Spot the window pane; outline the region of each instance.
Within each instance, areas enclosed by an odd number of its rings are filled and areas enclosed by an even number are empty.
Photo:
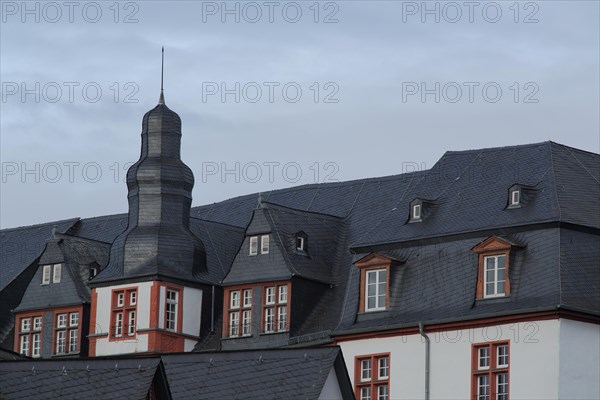
[[[499,282],[496,294],[505,294],[505,282]]]
[[[386,385],[381,385],[379,386],[378,387],[378,395],[377,400],[388,400],[388,386]]]
[[[503,269],[498,269],[498,281],[504,281],[505,279],[505,269],[501,268]]]
[[[75,352],[77,351],[78,337],[78,331],[75,329],[69,331],[69,352]]]
[[[243,314],[243,320],[242,322],[243,326],[243,330],[242,334],[245,335],[250,335],[251,333],[252,316],[251,311],[244,311]]]
[[[482,375],[478,377],[477,399],[480,400],[489,400],[489,379],[488,375]]]
[[[370,387],[364,387],[362,388],[361,389],[360,396],[360,400],[371,400],[371,391]]]
[[[285,307],[278,307],[278,331],[286,331],[287,329],[287,307],[283,306]]]
[[[378,378],[381,379],[387,379],[389,376],[389,358],[387,357],[382,357],[378,359]]]
[[[489,368],[490,362],[490,348],[488,347],[482,347],[478,349],[478,354],[479,364],[478,362],[479,369],[485,369]]]
[[[497,363],[499,367],[502,366],[507,366],[509,362],[508,357],[508,346],[506,345],[499,345],[497,349]]]
[[[361,360],[361,381],[370,381],[372,376],[371,371],[371,359]]]
[[[252,304],[252,291],[251,289],[247,289],[245,290],[244,291],[244,307],[250,307]]]
[[[486,282],[491,283],[493,283],[495,280],[495,271],[493,270],[488,270],[486,273]]]
[[[496,258],[492,256],[493,257],[487,257],[485,258],[486,264],[486,271],[493,270],[495,269],[496,262]]]
[[[261,238],[261,254],[268,254],[269,252],[269,235],[263,235]]]
[[[386,272],[385,270],[381,270],[380,272],[379,270],[378,277],[380,285],[381,285],[382,283],[385,288],[386,278]]]
[[[256,236],[252,236],[254,237],[250,237],[249,250],[249,255],[257,255],[258,251],[258,237]]]
[[[491,295],[495,294],[494,287],[494,283],[489,283],[487,284],[486,285],[486,295]]]
[[[508,400],[508,377],[507,373],[501,373],[497,375],[496,380],[497,378],[496,390],[497,396],[497,400]]]
[[[505,264],[506,256],[504,255],[499,255],[498,254],[497,259],[498,268],[505,268]]]
[[[376,308],[376,298],[374,297],[369,297],[368,300],[367,307],[368,309],[372,309]]]

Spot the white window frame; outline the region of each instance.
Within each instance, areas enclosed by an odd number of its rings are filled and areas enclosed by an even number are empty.
[[[230,292],[230,309],[238,309],[240,308],[241,300],[240,298],[241,294],[240,290],[235,290]]]
[[[40,357],[41,353],[41,334],[39,333],[34,333],[32,336],[32,357]]]
[[[477,377],[477,394],[476,398],[479,400],[490,400],[491,394],[491,383],[489,379],[489,375],[485,374],[486,375],[481,375]],[[482,388],[487,388],[486,393],[482,393]],[[484,384],[482,384],[482,380],[485,380]]]
[[[249,240],[249,255],[252,256],[256,256],[258,253],[258,236],[251,236]]]
[[[50,284],[51,274],[51,270],[52,266],[50,265],[45,265],[43,266],[42,279],[42,285],[46,285]]]
[[[497,368],[508,368],[510,362],[509,359],[509,346],[507,345],[499,345],[495,347],[497,352],[496,356],[497,364]],[[506,357],[507,364],[500,364],[500,361],[501,357]],[[505,347],[506,351],[506,355],[501,356],[500,353],[500,349]]]
[[[20,338],[20,345],[19,350],[20,348],[20,354],[28,356],[29,355],[30,347],[30,336],[28,335],[22,335]]]
[[[238,337],[240,332],[239,331],[239,324],[240,312],[238,311],[234,311],[229,313],[229,337]]]
[[[39,316],[33,318],[33,330],[36,331],[40,331],[42,328],[43,320],[41,316]]]
[[[116,313],[115,318],[115,337],[120,338],[118,337],[122,337],[123,333],[123,311]]]
[[[416,220],[422,219],[421,218],[421,212],[422,208],[421,204],[414,204],[412,207],[412,214],[411,219]]]
[[[62,265],[60,264],[54,264],[53,271],[53,283],[60,283],[61,279]]]
[[[490,347],[488,346],[484,346],[486,347],[482,347],[478,348],[477,354],[478,364],[477,362],[478,370],[489,370],[490,368],[491,360]],[[482,365],[482,360],[487,360],[487,365]],[[481,353],[485,351],[486,355]]]
[[[387,356],[384,356],[377,358],[378,368],[378,379],[389,379],[389,371],[390,367],[389,362],[389,357]],[[382,374],[382,370],[386,371],[385,375]],[[385,361],[384,365],[382,365],[382,361]]]
[[[137,292],[136,290],[132,290],[130,293],[129,305],[132,306],[137,304]]]
[[[125,299],[125,292],[123,291],[117,293],[117,307],[124,307]]]
[[[176,332],[178,324],[179,291],[172,289],[167,289],[165,295],[165,308],[166,312],[165,321],[165,329],[169,331]],[[170,298],[169,293],[174,293],[174,299]],[[169,317],[170,313],[174,316],[171,320]],[[171,308],[172,306],[172,310],[168,310]],[[172,322],[172,328],[170,326]]]
[[[490,255],[484,257],[483,274],[484,274],[483,281],[483,292],[484,298],[489,298],[506,297],[506,286],[508,281],[507,276],[507,269],[506,267],[507,255],[503,253],[503,254]],[[488,260],[495,259],[495,264],[493,269],[494,273],[494,280],[491,282],[488,281]],[[498,278],[499,272],[502,269],[504,270],[504,280],[500,281]],[[499,283],[504,282],[504,292],[499,293],[498,291]],[[493,293],[488,293],[488,283],[493,283],[494,290]],[[499,258],[504,258],[503,268],[500,268],[499,268]]]
[[[68,351],[69,353],[76,352],[77,352],[78,338],[78,330],[76,329],[71,329],[73,330],[69,330],[69,344]]]
[[[288,286],[286,285],[282,285],[278,287],[278,302],[279,304],[283,304],[287,303],[288,299]]]
[[[61,354],[66,353],[66,330],[61,330],[56,332],[56,352],[57,354]]]
[[[242,313],[242,336],[249,336],[251,335],[252,315],[252,311],[250,310],[244,310]]]
[[[389,389],[388,384],[384,384],[377,386],[377,400],[389,400]],[[382,393],[382,389],[385,388],[387,392],[386,393]]]
[[[270,235],[266,234],[268,235],[262,235],[261,238],[261,254],[269,254],[270,244]]]
[[[57,317],[57,328],[66,328],[67,326],[67,314],[65,313],[61,314],[58,314]]]
[[[74,312],[69,314],[69,326],[72,327],[77,327],[79,324],[79,314],[78,312]]]
[[[22,318],[21,321],[21,328],[20,332],[30,332],[31,330],[31,318]]]
[[[361,367],[360,376],[360,382],[371,382],[373,378],[372,374],[373,370],[372,362],[371,357],[367,359],[361,360],[360,367]],[[369,376],[365,377],[365,372],[367,372],[368,370],[368,375]],[[366,369],[365,366],[369,366]]]
[[[365,312],[380,311],[386,309],[387,295],[387,280],[388,279],[387,269],[374,269],[365,271],[365,283],[364,281],[365,288],[364,290]],[[375,283],[371,285],[375,286],[375,307],[369,307],[369,298],[374,296],[369,295],[369,274],[375,274]],[[379,304],[379,299],[381,295],[379,292],[379,287],[380,283],[379,276],[380,272],[384,272],[386,281],[385,282],[386,289],[384,289],[386,293],[384,293],[384,304],[382,305]]]
[[[277,328],[278,332],[284,332],[288,330],[287,327],[287,306],[286,305],[277,307]]]
[[[264,327],[264,332],[267,333],[271,333],[275,332],[275,308],[273,307],[268,307],[270,308],[265,308]]]
[[[275,304],[275,300],[276,288],[275,286],[270,286],[265,288],[265,305],[273,305]]]
[[[510,192],[510,205],[512,206],[516,206],[520,204],[520,191],[519,189],[515,189]]]
[[[300,236],[297,236],[296,239],[296,250],[300,251],[304,251],[305,247],[305,242],[304,237]]]
[[[128,314],[128,327],[127,332],[128,336],[133,336],[135,335],[136,327],[136,312],[135,310],[131,310]]]
[[[365,386],[360,389],[360,400],[370,400],[372,399],[371,395],[372,395],[370,386]]]
[[[252,305],[252,289],[244,289],[243,292],[243,307],[251,307]]]

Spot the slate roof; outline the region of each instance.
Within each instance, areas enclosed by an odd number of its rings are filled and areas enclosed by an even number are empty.
[[[157,357],[115,357],[84,359],[1,361],[0,366],[0,398],[8,400],[21,399],[117,399],[147,399],[152,383],[163,384],[170,392],[170,398],[175,400],[194,399],[318,399],[330,373],[334,372],[344,398],[352,398],[352,388],[339,347],[326,347],[248,351],[174,354]],[[161,383],[163,375],[168,383]]]
[[[53,228],[56,225],[57,232],[64,233],[74,226],[79,220],[77,217],[72,219],[52,222],[30,226],[15,228],[1,230],[0,239],[1,266],[0,271],[0,291],[4,288],[35,260],[39,257],[45,247],[45,241],[51,237]]]
[[[309,253],[315,236],[337,235],[335,244],[341,249],[332,268],[321,268],[321,261],[307,261],[289,253],[283,261],[287,277],[293,271],[327,282],[332,281],[350,289],[322,299],[326,305],[339,305],[338,312],[329,314],[327,326],[339,324],[339,330],[375,328],[389,323],[359,317],[355,324],[357,305],[355,287],[358,271],[352,265],[352,251],[357,258],[373,250],[397,253],[399,258],[407,257],[407,263],[399,266],[397,276],[417,278],[417,289],[404,289],[398,296],[402,309],[390,313],[399,324],[442,318],[469,318],[483,315],[564,306],[582,309],[593,314],[600,311],[595,293],[600,285],[597,253],[600,224],[600,155],[549,142],[534,144],[487,149],[447,152],[430,170],[346,182],[306,185],[263,193],[266,224],[283,235],[277,245],[285,248],[290,233],[303,224],[312,226],[314,221],[325,220],[320,231],[316,230],[308,235]],[[527,295],[513,292],[508,301],[491,301],[485,304],[473,303],[473,285],[459,287],[463,299],[454,298],[455,292],[446,304],[435,295],[426,297],[430,310],[425,310],[416,304],[427,291],[420,286],[426,285],[439,289],[445,286],[439,275],[433,275],[404,253],[438,242],[442,252],[460,243],[469,253],[472,246],[492,235],[511,237],[532,229],[544,229],[540,236],[552,241],[556,247],[547,249],[552,258],[539,258],[541,264],[548,265],[542,282],[535,281],[524,269],[522,279],[517,275],[513,282],[529,282],[535,289]],[[257,195],[251,194],[191,209],[191,230],[199,236],[207,248],[208,281],[218,282],[225,277],[238,251],[244,244],[244,232],[255,214]],[[68,233],[111,243],[127,224],[127,217],[123,214],[79,220]],[[416,199],[428,200],[424,207],[432,207],[421,223],[408,223],[409,203]],[[507,210],[508,191],[515,184],[524,188],[524,206]],[[454,279],[472,279],[472,271],[462,270],[459,274],[446,264],[435,264]],[[14,241],[30,249],[28,229],[39,229],[31,226]],[[521,255],[541,246],[532,237]],[[13,267],[13,276],[28,266],[23,262]],[[462,265],[471,257],[463,253],[464,258],[454,260]],[[31,260],[39,255],[40,250],[31,252]],[[343,303],[343,320],[337,320]],[[422,271],[422,278],[412,274],[417,270]],[[225,283],[234,281],[232,273]],[[402,287],[403,280],[393,283]],[[50,229],[51,223],[42,225]],[[576,235],[572,229],[582,231]]]
[[[337,347],[265,350],[164,355],[162,358],[171,393],[174,399],[180,400],[191,399],[254,399],[258,400],[279,399],[318,399],[329,374],[335,367],[336,361],[341,364],[341,350]],[[343,389],[352,389],[346,373],[339,373],[338,378]]]
[[[136,359],[50,360],[7,361],[0,363],[0,398],[8,400],[19,399],[27,400],[32,399],[68,399],[79,400],[83,398],[96,399],[133,399],[145,400],[147,396],[160,363],[160,358],[140,358]]]
[[[62,306],[89,303],[91,299],[91,291],[88,285],[90,267],[95,266],[103,267],[108,261],[110,244],[64,234],[56,234],[55,237],[46,241],[46,246],[39,260],[39,266],[32,280],[19,305],[14,311],[22,311],[53,306]],[[51,285],[41,285],[43,270],[42,266],[46,264],[54,264],[61,262],[63,266],[60,286]]]

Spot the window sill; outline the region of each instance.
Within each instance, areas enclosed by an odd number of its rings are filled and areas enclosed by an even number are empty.
[[[284,334],[289,333],[289,330],[284,330],[286,331],[282,331],[266,332],[262,332],[258,335],[261,336],[266,336],[271,335]]]
[[[476,298],[476,301],[479,302],[488,302],[501,301],[505,299],[509,299],[510,297],[510,295],[504,295],[506,296],[487,297]]]

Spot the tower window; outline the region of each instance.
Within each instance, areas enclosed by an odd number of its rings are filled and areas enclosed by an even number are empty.
[[[411,219],[415,220],[421,218],[421,205],[419,204],[414,204],[412,208],[412,217]]]
[[[520,190],[516,189],[510,192],[510,205],[513,206],[518,206],[520,203]]]

